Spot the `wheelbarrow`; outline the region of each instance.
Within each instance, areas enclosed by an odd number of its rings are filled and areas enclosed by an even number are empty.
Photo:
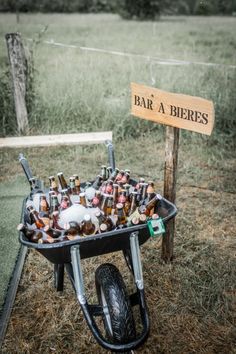
[[[97,341],[103,348],[112,352],[131,353],[133,349],[140,347],[145,341],[149,335],[150,325],[144,290],[144,284],[140,254],[140,246],[143,244],[151,237],[149,228],[146,223],[85,237],[75,240],[49,244],[41,244],[29,242],[22,232],[19,233],[19,239],[22,244],[30,248],[34,248],[51,262],[54,264],[54,284],[57,291],[63,291],[64,275],[65,269],[68,274],[85,318],[89,328]],[[92,257],[106,254],[118,251],[122,251],[128,267],[133,276],[136,289],[134,293],[128,294],[125,283],[120,272],[113,264],[107,263],[101,264],[97,269],[95,273],[95,280],[98,304],[89,304],[87,300],[84,284],[84,276],[80,260]],[[161,217],[164,224],[176,215],[177,211],[176,206],[163,197],[159,202],[155,211]],[[29,216],[26,206],[27,199],[32,199],[34,193],[41,192],[41,182],[39,179],[28,197],[24,200],[22,210],[22,222],[26,222],[30,223]],[[132,309],[135,306],[139,306],[141,326],[142,330],[137,334],[136,327]],[[28,180],[32,177],[32,173],[29,167],[27,160],[20,154],[20,161]],[[113,170],[115,169],[115,163],[113,147],[110,141],[107,144],[108,149],[109,163]],[[102,316],[105,332],[105,336],[98,327],[95,321],[96,316]],[[131,179],[131,184],[135,185],[135,181]],[[42,192],[48,193],[47,189]]]

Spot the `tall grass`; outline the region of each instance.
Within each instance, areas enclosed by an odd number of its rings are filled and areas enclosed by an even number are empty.
[[[36,37],[46,25],[50,25],[33,51],[35,70],[33,79],[35,91],[29,111],[30,133],[37,134],[113,130],[115,138],[138,137],[151,131],[158,131],[161,126],[130,116],[130,82],[134,81],[169,91],[198,96],[213,100],[216,113],[216,134],[223,131],[229,135],[236,129],[236,106],[235,102],[236,88],[236,68],[224,66],[211,67],[198,65],[173,66],[161,65],[152,60],[123,57],[106,54],[82,51],[78,49],[63,48],[45,44],[43,41],[50,38],[66,43],[100,48],[122,50],[133,53],[141,53],[163,58],[171,58],[200,61],[212,61],[224,64],[235,64],[234,52],[236,43],[233,32],[236,27],[236,20],[231,18],[176,18],[166,18],[161,21],[152,23],[146,22],[139,23],[120,20],[116,15],[24,15],[19,28],[24,37]],[[2,135],[11,135],[17,127],[13,124],[7,124],[5,118],[1,117]],[[5,31],[10,29],[10,24],[5,22]],[[8,94],[3,90],[8,98],[8,105],[12,107]],[[31,42],[25,41],[26,46],[32,46]],[[10,15],[10,21],[14,27],[13,19]]]

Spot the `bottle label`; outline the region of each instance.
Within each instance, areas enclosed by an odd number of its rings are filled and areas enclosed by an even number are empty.
[[[161,236],[165,231],[165,227],[163,222],[161,218],[157,218],[159,219],[149,220],[147,224],[149,229],[150,235],[152,237]]]

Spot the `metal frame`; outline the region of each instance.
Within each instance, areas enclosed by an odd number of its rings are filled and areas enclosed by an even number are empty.
[[[95,316],[103,316],[104,314],[102,305],[88,305],[85,293],[81,262],[80,251],[80,245],[75,245],[71,247],[71,263],[66,263],[65,267],[72,283],[85,318],[90,329],[98,343],[107,350],[118,352],[130,351],[133,349],[137,348],[144,343],[149,333],[150,326],[147,307],[145,299],[141,260],[140,253],[138,236],[138,232],[134,232],[130,234],[130,242],[131,256],[134,272],[134,279],[138,291],[130,295],[131,306],[139,305],[143,329],[140,335],[129,343],[121,344],[113,344],[105,339],[98,328],[94,319]]]

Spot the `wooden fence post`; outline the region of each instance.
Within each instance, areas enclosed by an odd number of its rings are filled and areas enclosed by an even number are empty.
[[[167,126],[166,129],[166,135],[165,158],[164,181],[164,197],[173,203],[175,203],[176,193],[177,163],[178,161],[179,134],[179,128]],[[162,243],[162,259],[166,262],[172,261],[173,257],[173,248],[175,229],[175,218],[174,218],[168,222],[166,226],[166,232],[163,236]]]
[[[25,97],[26,99],[26,93],[27,71],[27,62],[24,49],[22,42],[21,37],[19,33],[8,33],[5,35],[8,51],[9,61],[10,63],[13,82],[14,99],[15,105],[15,109],[19,133],[27,133],[28,129],[28,118]]]

